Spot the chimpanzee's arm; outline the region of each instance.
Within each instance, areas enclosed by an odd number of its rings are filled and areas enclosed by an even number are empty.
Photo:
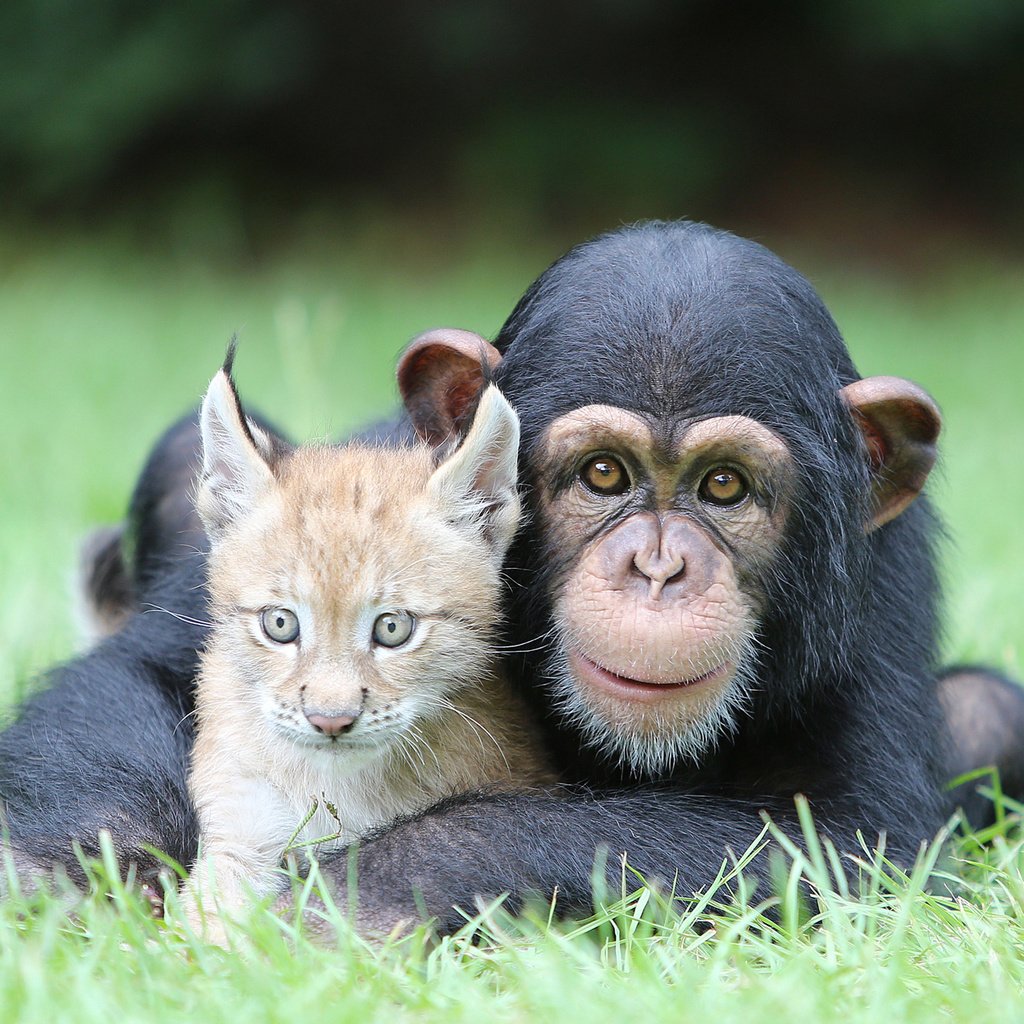
[[[793,801],[755,802],[667,790],[635,790],[586,795],[492,794],[459,797],[406,820],[362,843],[358,851],[358,921],[365,930],[387,932],[399,919],[418,917],[418,905],[426,909],[442,931],[458,927],[464,920],[452,907],[460,906],[472,914],[476,897],[494,898],[508,892],[512,910],[533,893],[546,900],[557,890],[557,908],[562,915],[588,913],[593,903],[593,865],[603,857],[609,893],[620,892],[624,851],[630,867],[648,880],[687,896],[712,884],[727,856],[740,856],[757,838],[765,825],[760,812],[765,808],[788,836],[800,837]],[[851,814],[815,818],[820,833],[832,836],[843,850],[855,850],[855,831],[865,820],[850,807]],[[324,859],[320,866],[328,884],[343,906],[349,860],[344,851]],[[769,868],[762,857],[752,871],[764,882]],[[624,881],[628,892],[641,883],[631,872]]]
[[[153,582],[144,604],[117,634],[50,673],[44,688],[27,700],[15,722],[0,734],[0,813],[16,862],[28,874],[44,874],[56,863],[81,879],[72,846],[78,842],[86,854],[98,855],[97,832],[108,829],[123,866],[134,862],[145,876],[157,871],[161,863],[142,848],[150,844],[187,865],[194,854],[196,829],[185,786],[191,739],[192,684],[206,631],[203,561],[198,556],[183,560]]]
[[[750,754],[761,780],[732,785],[732,791],[651,783],[626,789],[560,789],[554,792],[463,794],[400,822],[363,841],[357,851],[359,924],[369,931],[388,931],[397,920],[416,916],[421,905],[445,931],[463,923],[453,906],[472,912],[478,896],[489,900],[508,893],[512,909],[534,894],[547,901],[556,890],[559,914],[587,914],[593,907],[595,865],[603,862],[608,893],[621,891],[623,853],[630,869],[655,886],[686,896],[712,886],[725,860],[742,856],[764,831],[763,811],[797,846],[804,846],[793,793],[806,793],[817,833],[830,839],[842,855],[863,853],[858,833],[872,846],[884,831],[886,857],[909,868],[924,841],[933,839],[948,814],[933,764],[939,744],[907,741],[917,730],[925,735],[928,718],[912,727],[920,708],[891,705],[882,715],[851,680],[847,690],[817,704],[809,724],[796,722],[759,736]],[[321,870],[343,906],[349,865],[345,851],[322,859]],[[759,880],[758,898],[770,896],[768,856],[760,855],[745,874]],[[636,874],[625,877],[627,890],[640,885]]]

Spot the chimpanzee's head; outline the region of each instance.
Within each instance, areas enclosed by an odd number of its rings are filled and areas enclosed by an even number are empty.
[[[492,346],[469,332],[437,330],[416,338],[401,361],[398,380],[420,435],[436,443],[457,432],[476,400],[482,378],[492,374],[522,418],[521,475],[531,522],[513,553],[512,567],[521,570],[512,616],[524,645],[539,649],[532,664],[553,709],[588,741],[634,771],[663,771],[681,759],[698,760],[750,710],[763,716],[794,708],[809,686],[836,686],[906,629],[917,630],[924,648],[932,642],[930,557],[926,526],[889,524],[915,500],[934,461],[940,415],[930,397],[911,382],[891,377],[859,378],[833,320],[808,281],[765,248],[706,226],[683,222],[633,226],[580,245],[550,267],[524,295]],[[896,609],[883,625],[876,621],[887,603]]]

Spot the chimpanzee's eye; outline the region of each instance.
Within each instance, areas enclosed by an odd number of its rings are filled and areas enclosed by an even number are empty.
[[[380,646],[391,648],[396,648],[401,646],[409,640],[413,632],[416,620],[413,615],[405,611],[398,611],[381,614],[375,620],[372,633],[373,639]]]
[[[702,480],[698,490],[699,497],[706,502],[721,506],[731,506],[739,503],[749,494],[749,486],[744,477],[735,470],[725,467],[718,467],[707,473]]]
[[[287,644],[295,642],[299,636],[300,630],[298,618],[294,612],[286,608],[270,608],[263,611],[260,617],[260,624],[266,636],[273,641],[280,644]]]
[[[628,474],[621,462],[611,456],[601,455],[590,459],[582,467],[579,473],[579,478],[588,489],[597,494],[611,496],[624,494],[631,486]]]

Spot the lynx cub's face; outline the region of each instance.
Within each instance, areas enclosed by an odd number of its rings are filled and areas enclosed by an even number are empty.
[[[426,447],[382,451],[367,447],[308,447],[288,450],[245,418],[228,375],[222,371],[211,385],[201,413],[205,463],[197,501],[212,542],[209,575],[215,630],[206,661],[232,691],[224,694],[223,713],[249,716],[254,737],[269,733],[298,745],[342,756],[367,754],[401,736],[415,736],[414,723],[449,711],[452,694],[485,678],[500,614],[501,564],[520,517],[516,486],[518,420],[505,399],[493,386],[484,394],[472,427],[459,448],[439,462]],[[220,713],[217,693],[211,692],[205,710],[207,721]]]

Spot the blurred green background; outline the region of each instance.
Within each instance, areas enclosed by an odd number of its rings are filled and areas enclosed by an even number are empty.
[[[691,216],[758,238],[808,274],[833,309],[862,371],[914,377],[935,394],[947,415],[943,462],[931,487],[948,518],[949,658],[982,659],[1020,673],[1024,562],[1021,381],[1024,376],[1024,5],[1017,0],[809,2],[776,5],[657,0],[571,2],[259,0],[150,0],[7,0],[0,9],[0,590],[7,616],[0,651],[0,693],[15,697],[40,667],[71,652],[76,637],[70,599],[76,544],[89,525],[119,519],[145,452],[164,425],[199,398],[233,330],[242,334],[239,376],[244,395],[298,437],[338,434],[393,407],[393,360],[410,336],[443,323],[493,335],[523,289],[559,252],[593,233],[636,218]]]

